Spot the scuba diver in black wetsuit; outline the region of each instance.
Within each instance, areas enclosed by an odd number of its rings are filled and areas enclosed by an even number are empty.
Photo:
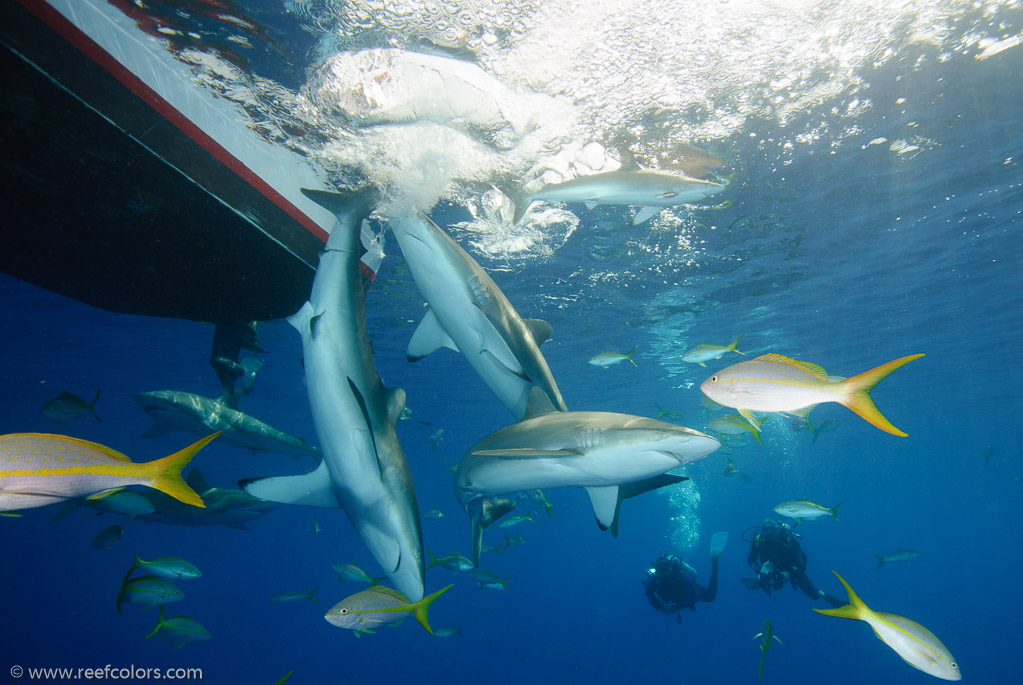
[[[765,519],[763,523],[744,532],[743,539],[751,544],[751,549],[747,559],[748,563],[757,573],[757,578],[741,578],[742,583],[749,589],[754,590],[763,589],[768,595],[774,590],[781,590],[788,581],[794,588],[798,588],[813,600],[823,599],[834,607],[840,607],[847,603],[816,588],[806,573],[807,557],[797,541],[798,535],[787,524],[771,519]]]
[[[712,541],[711,560],[711,575],[707,588],[696,582],[697,571],[673,554],[660,557],[646,571],[643,582],[647,598],[653,608],[665,614],[676,614],[677,623],[681,623],[681,610],[688,609],[695,611],[696,602],[712,602],[716,597],[718,582],[718,560],[728,536],[719,532]]]

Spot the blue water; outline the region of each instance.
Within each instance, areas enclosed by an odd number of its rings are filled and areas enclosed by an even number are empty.
[[[1023,47],[982,60],[961,53],[913,67],[911,58],[892,60],[863,75],[876,107],[855,117],[860,135],[846,136],[825,103],[804,114],[830,122],[814,145],[781,146],[792,131],[756,116],[711,146],[732,172],[728,208],[687,210],[687,246],[671,231],[629,224],[625,208],[574,208],[582,223],[559,250],[544,259],[495,259],[473,252],[524,317],[547,319],[555,332],[542,349],[569,407],[656,416],[658,406],[683,412],[682,424],[701,430],[708,419],[698,386],[708,375],[740,358],[731,355],[702,368],[680,363],[678,355],[701,341],[723,344],[744,333],[740,349],[751,355],[773,352],[814,362],[845,377],[914,352],[928,355],[894,373],[872,393],[879,407],[909,438],[886,435],[834,403],[815,409],[812,420],[839,419],[838,429],[813,440],[778,416],[765,422],[764,445],[737,448],[730,456],[746,479],[722,476],[726,458],[718,453],[685,469],[699,491],[698,520],[678,521],[678,503],[654,493],[626,503],[618,540],[598,530],[582,490],[551,490],[552,519],[534,510],[535,522],[486,532],[486,545],[518,532],[527,544],[484,557],[484,566],[509,579],[507,592],[478,591],[471,579],[436,568],[427,573],[428,589],[455,584],[430,612],[433,628],[462,625],[462,634],[434,639],[411,621],[360,639],[323,621],[323,612],[359,587],[338,583],[330,565],[354,560],[373,576],[379,572],[342,512],[284,506],[249,524],[250,531],[126,522],[123,541],[106,551],[89,546],[96,533],[121,519],[80,510],[51,526],[55,506],[0,520],[4,546],[0,680],[11,667],[199,667],[210,683],[272,683],[292,669],[290,683],[509,680],[537,683],[753,682],[760,654],[753,636],[769,618],[782,641],[768,654],[764,682],[926,682],[931,678],[905,664],[861,623],[821,617],[806,596],[788,589],[768,596],[746,590],[737,579],[749,575],[741,533],[788,499],[809,498],[830,506],[842,500],[841,524],[825,519],[799,525],[811,580],[834,595],[843,595],[829,568],[840,572],[872,608],[912,618],[942,639],[971,683],[1012,683],[1018,631],[1021,503],[1018,443],[1023,356],[1023,82]],[[214,397],[221,391],[207,361],[213,327],[205,324],[107,313],[4,276],[0,278],[0,432],[60,432],[109,445],[140,462],[167,455],[191,441],[186,435],[140,438],[150,424],[130,394],[172,388]],[[393,239],[366,306],[378,370],[387,385],[405,388],[414,419],[397,425],[423,511],[440,507],[446,518],[423,521],[425,547],[438,554],[469,551],[469,527],[443,471],[478,440],[512,420],[460,356],[444,350],[411,365],[403,350],[424,308]],[[113,599],[135,548],[142,557],[179,556],[199,566],[203,578],[178,584],[187,596],[167,609],[201,621],[214,638],[176,651],[157,639],[143,640],[157,616],[130,605],[118,616]],[[242,409],[293,435],[316,440],[302,379],[300,338],[284,320],[259,325],[265,365]],[[645,567],[664,552],[681,554],[707,582],[709,535],[728,530],[717,599],[675,619],[650,609],[640,583]],[[231,488],[241,478],[308,471],[312,461],[248,452],[213,441],[194,461],[212,485]],[[65,390],[89,399],[98,387],[101,424],[86,416],[63,429],[39,413],[43,403]],[[909,122],[930,140],[920,152],[899,155],[868,141],[884,135],[894,140]],[[601,369],[586,363],[598,351],[635,349],[636,364]],[[902,547],[918,549],[920,559],[876,570],[872,553],[886,554]],[[318,588],[318,602],[269,603],[273,592]],[[292,31],[299,74],[309,39],[287,19],[279,30]],[[443,227],[466,219],[464,211],[440,204],[432,216]],[[444,440],[434,448],[428,439],[440,428]],[[323,531],[310,534],[314,513]]]

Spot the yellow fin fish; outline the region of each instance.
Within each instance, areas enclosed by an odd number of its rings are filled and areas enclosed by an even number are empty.
[[[864,621],[870,625],[877,637],[892,649],[908,664],[928,674],[944,680],[958,681],[963,677],[952,655],[934,634],[921,625],[897,615],[873,611],[861,600],[845,580],[836,572],[832,571],[846,589],[849,604],[833,609],[812,609],[816,612],[825,615]]]
[[[0,511],[38,507],[77,497],[86,497],[131,485],[142,485],[156,489],[188,505],[205,507],[201,498],[181,477],[181,472],[197,452],[220,433],[214,433],[169,456],[146,463],[133,463],[127,456],[100,444],[62,435],[23,433],[0,435]]]
[[[895,370],[925,355],[917,354],[902,357],[852,377],[840,380],[830,375],[821,367],[812,363],[797,361],[778,354],[767,354],[726,368],[710,377],[700,386],[705,395],[719,404],[737,409],[742,416],[753,422],[753,412],[773,412],[804,416],[817,405],[824,402],[838,402],[878,428],[896,436],[907,437],[906,433],[897,428],[877,409],[868,392]]]

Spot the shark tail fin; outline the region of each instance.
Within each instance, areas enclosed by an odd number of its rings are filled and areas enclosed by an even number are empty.
[[[145,639],[149,639],[159,631],[159,629],[165,625],[164,616],[164,605],[159,605],[159,610],[158,619],[156,624],[152,630],[145,636]]]
[[[900,358],[839,382],[842,392],[838,401],[865,420],[881,430],[900,437],[909,437],[906,433],[895,427],[878,409],[868,393],[888,375],[904,365],[926,355],[922,354],[914,354]]]
[[[150,486],[177,500],[189,505],[205,508],[204,500],[181,478],[181,471],[202,448],[222,432],[217,432],[203,438],[183,449],[164,458],[146,463],[144,467],[148,473]]]
[[[426,631],[432,635],[434,634],[428,622],[428,611],[430,607],[437,599],[451,588],[454,584],[449,585],[421,599],[413,604],[414,607],[413,616],[423,627]]]
[[[94,408],[95,405],[100,395],[100,389],[97,390],[91,403],[88,404],[89,411],[92,413],[97,422],[97,423],[101,423],[101,420]]]
[[[818,609],[814,608],[813,611],[824,615],[857,620],[863,620],[868,616],[873,613],[858,596],[848,583],[836,572],[832,569],[832,573],[840,580],[846,591],[848,600],[848,604],[840,607],[829,609]]]

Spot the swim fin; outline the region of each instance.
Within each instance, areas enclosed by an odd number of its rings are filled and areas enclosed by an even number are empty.
[[[711,559],[716,559],[724,551],[728,538],[728,533],[723,531],[721,532],[717,532],[712,535],[710,546],[710,553]]]

